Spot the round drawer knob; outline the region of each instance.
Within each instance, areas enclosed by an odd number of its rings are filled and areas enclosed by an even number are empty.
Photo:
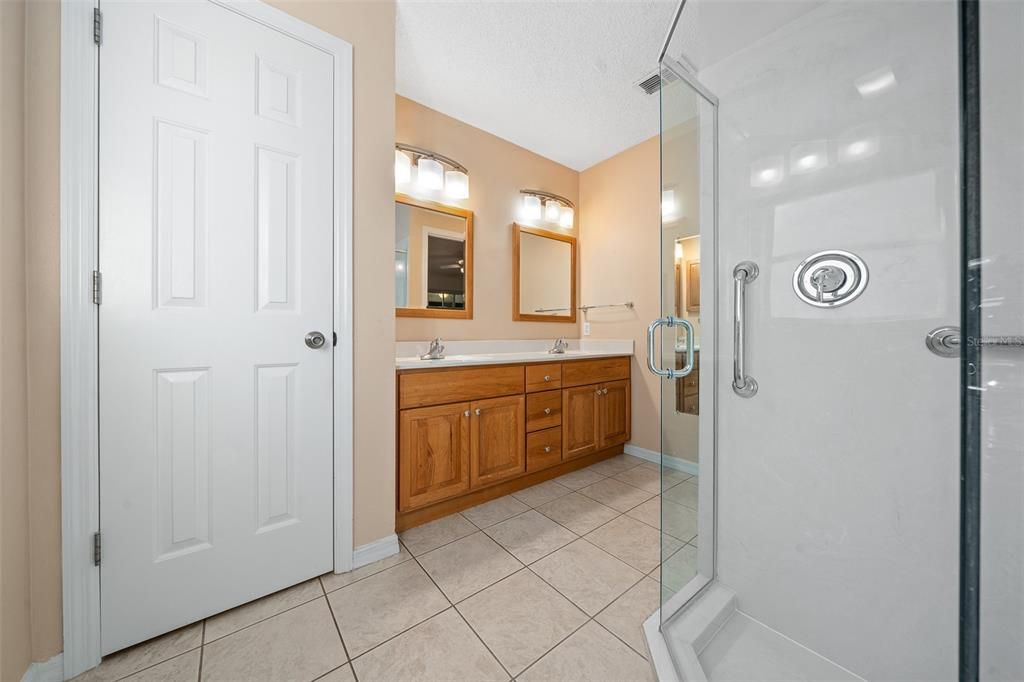
[[[544,413],[548,415],[551,414],[551,408],[545,408],[544,411]]]
[[[551,446],[546,446],[544,451],[546,452],[544,453],[550,453],[551,451]]]
[[[549,375],[545,375],[544,377],[544,381],[546,382],[551,380],[551,376]]]

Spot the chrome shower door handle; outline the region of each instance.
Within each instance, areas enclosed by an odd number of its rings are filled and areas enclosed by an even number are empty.
[[[691,373],[694,363],[694,330],[692,324],[684,319],[669,316],[656,319],[649,326],[647,332],[647,363],[649,371],[658,376],[671,379],[685,377]],[[679,326],[683,327],[686,334],[686,363],[682,369],[665,369],[658,366],[655,360],[656,351],[655,334],[661,326],[674,327]]]
[[[758,384],[754,379],[746,375],[745,368],[745,313],[746,285],[757,278],[759,271],[757,265],[750,261],[742,261],[736,265],[733,272],[734,284],[734,375],[732,385],[734,392],[741,397],[749,398],[757,394]]]

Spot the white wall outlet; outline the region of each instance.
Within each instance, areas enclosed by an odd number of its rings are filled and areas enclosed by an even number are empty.
[[[588,337],[591,333],[591,324],[588,320],[583,323],[583,335]]]

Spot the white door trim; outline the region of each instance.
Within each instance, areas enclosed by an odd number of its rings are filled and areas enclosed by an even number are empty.
[[[64,679],[69,679],[100,663],[100,571],[93,563],[93,536],[99,529],[98,307],[92,303],[92,275],[98,260],[98,51],[93,41],[93,13],[98,0],[61,0],[61,137],[60,178],[61,230],[61,464]],[[351,570],[353,558],[353,416],[353,340],[352,221],[353,179],[352,46],[343,40],[256,0],[195,0],[213,2],[328,53],[333,57],[336,77],[334,85],[334,246],[334,328],[338,336],[334,356],[334,561],[336,573]]]

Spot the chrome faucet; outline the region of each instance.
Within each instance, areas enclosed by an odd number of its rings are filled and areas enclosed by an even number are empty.
[[[430,344],[429,351],[425,354],[420,356],[420,360],[438,360],[444,358],[444,352],[445,348],[440,337],[436,337]]]
[[[550,354],[564,354],[568,347],[568,343],[562,336],[555,341],[553,347],[547,352]]]

